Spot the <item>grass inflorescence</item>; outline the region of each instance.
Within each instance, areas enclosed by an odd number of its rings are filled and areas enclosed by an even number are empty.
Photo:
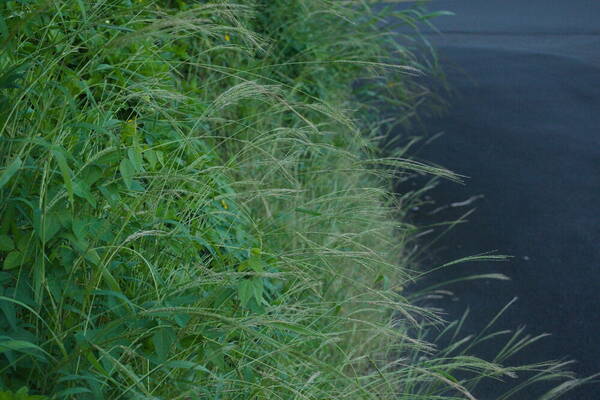
[[[383,76],[375,82],[410,113],[420,94],[411,89],[411,76],[422,72],[412,55],[378,28],[379,18],[365,3],[321,0],[256,1],[126,0],[67,1],[27,0],[0,2],[0,398],[12,399],[404,399],[473,398],[468,383],[485,376],[510,377],[519,370],[450,351],[440,352],[420,336],[422,322],[441,321],[433,311],[413,306],[402,293],[416,275],[408,268],[406,244],[414,231],[399,221],[407,203],[388,192],[392,178],[411,172],[435,174],[456,179],[449,171],[378,153],[377,119],[364,118],[371,110],[353,97],[352,82]],[[412,10],[404,19],[417,23],[418,15]],[[472,373],[460,380],[454,372]]]

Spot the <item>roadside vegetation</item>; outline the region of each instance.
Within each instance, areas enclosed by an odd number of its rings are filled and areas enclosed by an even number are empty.
[[[391,194],[393,179],[415,173],[458,179],[453,173],[408,160],[402,149],[384,157],[380,152],[381,122],[374,106],[383,96],[408,117],[426,92],[412,81],[426,69],[393,36],[379,29],[381,17],[360,1],[297,0],[211,1],[172,0],[0,1],[0,367],[0,399],[473,399],[472,386],[485,376],[507,380],[524,370],[539,372],[535,379],[562,381],[559,392],[577,383],[555,363],[512,367],[502,365],[509,355],[531,340],[515,336],[491,363],[468,355],[471,342],[457,335],[450,349],[439,350],[423,338],[424,329],[434,323],[449,333],[457,324],[443,325],[440,316],[407,300],[403,290],[417,277],[409,248],[416,230],[402,219],[419,193]],[[398,14],[408,27],[431,16],[412,9]]]

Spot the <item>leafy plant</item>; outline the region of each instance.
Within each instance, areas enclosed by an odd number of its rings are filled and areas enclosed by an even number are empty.
[[[381,157],[375,135],[376,119],[358,119],[370,112],[369,103],[357,102],[351,83],[360,78],[382,77],[399,83],[393,91],[386,82],[373,81],[411,110],[417,97],[407,82],[422,67],[376,26],[379,18],[366,4],[323,1],[215,1],[101,0],[89,2],[31,0],[0,2],[0,71],[3,100],[0,123],[0,389],[27,397],[26,390],[55,399],[264,399],[269,398],[346,399],[436,398],[441,392],[470,396],[454,371],[467,370],[483,376],[510,376],[512,369],[467,357],[436,358],[434,348],[412,332],[421,318],[440,320],[432,311],[413,306],[400,290],[411,280],[405,245],[411,232],[398,228],[397,216],[403,214],[402,201],[386,192],[392,178],[410,171],[456,178],[452,173],[398,157]],[[395,49],[402,58],[400,64],[389,56]],[[428,364],[414,361],[425,355],[433,359]]]

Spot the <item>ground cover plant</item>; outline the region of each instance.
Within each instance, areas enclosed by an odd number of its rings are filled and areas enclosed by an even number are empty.
[[[421,68],[408,52],[378,29],[378,18],[365,3],[316,0],[269,1],[109,0],[87,1],[25,0],[0,3],[0,399],[429,399],[474,398],[468,388],[485,376],[509,378],[521,370],[540,371],[540,380],[569,378],[554,363],[523,367],[501,367],[500,362],[529,340],[513,339],[498,359],[488,363],[462,352],[466,340],[457,340],[452,347],[441,352],[422,338],[422,326],[441,319],[432,311],[413,306],[402,293],[415,276],[408,263],[412,227],[400,221],[415,194],[398,197],[388,193],[392,179],[410,172],[434,174],[454,179],[450,172],[397,157],[382,157],[378,150],[377,121],[369,105],[356,103],[351,84],[360,78],[382,77],[372,83],[410,114],[421,95],[410,80]],[[428,17],[414,10],[400,14],[407,25]],[[360,91],[373,92],[373,85],[362,85]]]

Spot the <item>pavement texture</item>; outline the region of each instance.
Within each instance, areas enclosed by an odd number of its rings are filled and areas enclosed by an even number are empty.
[[[482,328],[498,310],[515,297],[519,299],[497,323],[496,329],[508,329],[523,325],[532,333],[551,333],[548,337],[511,359],[514,363],[550,359],[575,359],[574,370],[583,377],[600,371],[600,0],[517,0],[457,1],[432,1],[431,10],[452,10],[457,16],[440,18],[435,22],[442,34],[431,32],[425,33],[438,51],[453,95],[449,100],[450,108],[443,116],[423,121],[428,134],[444,133],[419,151],[417,156],[467,176],[466,184],[442,183],[430,194],[437,203],[414,214],[417,221],[425,224],[458,218],[470,209],[475,209],[465,224],[460,224],[435,245],[435,260],[446,261],[491,250],[514,256],[509,262],[467,264],[433,274],[426,283],[430,284],[472,274],[501,272],[510,277],[510,281],[469,281],[448,286],[455,295],[442,304],[451,319],[458,318],[468,306],[471,313],[464,333],[472,333]],[[566,399],[595,400],[600,399],[600,385],[590,385],[562,398]],[[480,398],[494,398],[496,387],[490,384],[482,388]],[[489,356],[498,350],[491,347],[477,350]],[[465,206],[437,208],[474,199]]]

